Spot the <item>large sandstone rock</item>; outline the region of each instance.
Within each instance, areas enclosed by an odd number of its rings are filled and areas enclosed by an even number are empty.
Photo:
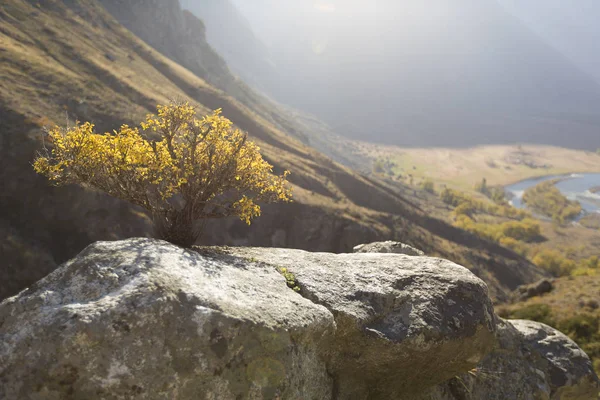
[[[498,347],[488,355],[478,368],[447,383],[436,388],[430,395],[422,398],[429,400],[506,400],[591,400],[598,399],[599,389],[598,380],[588,356],[571,340],[567,336],[548,326],[540,323],[522,320],[498,320]]]
[[[353,250],[354,253],[388,253],[403,254],[411,256],[423,256],[426,254],[424,252],[409,245],[400,242],[390,241],[386,241],[382,242],[375,242],[367,244],[361,244],[354,247]]]
[[[416,392],[474,367],[488,351],[493,341],[494,319],[485,284],[464,268],[440,259],[387,254],[331,254],[279,249],[232,249],[224,252],[214,249],[184,250],[160,241],[133,239],[122,242],[98,242],[27,290],[0,303],[0,398],[12,399],[252,399],[413,399]],[[300,294],[289,288],[278,269],[288,267],[301,289]]]

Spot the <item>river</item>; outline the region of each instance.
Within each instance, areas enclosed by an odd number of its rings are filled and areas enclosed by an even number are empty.
[[[525,190],[544,181],[555,179],[562,179],[555,185],[568,199],[579,201],[585,211],[589,213],[600,213],[600,173],[586,173],[582,174],[577,174],[550,176],[541,177],[528,179],[505,187],[506,192],[509,194],[510,201],[512,205],[518,208],[524,208],[525,206],[522,201],[522,197]]]

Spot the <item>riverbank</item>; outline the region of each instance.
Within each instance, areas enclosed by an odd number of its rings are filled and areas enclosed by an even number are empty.
[[[592,193],[593,189],[600,188],[600,173],[570,173],[572,174],[555,175],[551,175],[543,177],[539,177],[523,180],[511,185],[504,186],[512,205],[518,208],[525,208],[522,199],[524,192],[528,189],[547,181],[556,180],[555,186],[566,197],[570,200],[579,202],[586,213],[596,213],[600,212],[600,196],[597,191]]]

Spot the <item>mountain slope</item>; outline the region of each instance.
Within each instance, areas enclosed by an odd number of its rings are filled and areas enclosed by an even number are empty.
[[[485,144],[539,143],[586,149],[600,148],[600,118],[596,112],[600,107],[600,86],[506,11],[494,0],[437,0],[426,4],[417,0],[394,2],[390,0],[315,2],[260,0],[251,4],[237,1],[259,38],[266,42],[279,73],[268,77],[264,83],[278,100],[317,115],[331,125],[337,133],[357,139],[407,146],[469,146]],[[213,24],[221,30],[213,36],[232,34],[227,27],[237,22],[225,19],[228,14],[221,13],[222,20]],[[210,12],[211,2],[196,2],[194,10],[201,18]]]
[[[154,110],[155,105],[177,98],[193,102],[201,113],[217,108],[259,143],[265,156],[278,170],[291,169],[296,199],[294,203],[265,207],[263,215],[250,227],[235,219],[211,222],[201,242],[209,244],[241,244],[294,247],[312,250],[347,251],[357,243],[383,239],[398,239],[419,247],[428,253],[452,259],[472,269],[487,280],[494,296],[504,298],[506,292],[519,284],[537,279],[543,274],[520,256],[428,216],[402,194],[380,182],[368,179],[332,161],[281,129],[288,121],[271,121],[267,103],[250,101],[262,97],[241,84],[231,89],[239,100],[210,84],[236,83],[226,66],[202,40],[202,26],[196,18],[186,22],[177,2],[126,2],[119,10],[125,15],[136,15],[125,28],[109,14],[111,0],[48,0],[44,1],[6,0],[0,12],[0,118],[0,181],[5,184],[0,203],[0,232],[5,238],[0,247],[5,263],[0,270],[0,298],[13,293],[34,281],[92,241],[151,234],[149,219],[139,210],[95,191],[74,187],[53,188],[33,173],[30,163],[41,144],[41,126],[53,123],[64,124],[66,114],[70,120],[91,120],[104,132],[126,123],[135,123]],[[182,44],[182,53],[168,53],[154,37]],[[155,49],[132,33],[141,29],[137,24],[154,27],[145,38]],[[203,65],[206,79],[191,71]],[[178,63],[191,65],[188,70]]]
[[[542,0],[532,1],[500,0],[500,3],[529,26],[538,34],[554,47],[564,54],[582,69],[592,76],[600,83],[600,56],[597,51],[597,44],[600,39],[600,29],[597,22],[600,14],[600,4],[594,0],[578,0],[577,2],[569,3],[559,0]]]
[[[228,66],[246,82],[263,90],[270,90],[263,85],[271,77],[278,73],[276,66],[273,62],[268,49],[260,39],[256,37],[249,22],[239,11],[235,5],[228,0],[204,0],[200,2],[193,0],[182,0],[181,4],[183,8],[197,15],[202,15],[202,19],[207,28],[207,40],[227,61]],[[226,23],[229,34],[225,35],[220,34],[221,23]]]

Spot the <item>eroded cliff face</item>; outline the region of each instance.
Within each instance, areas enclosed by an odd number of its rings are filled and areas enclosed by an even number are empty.
[[[0,303],[0,398],[11,398],[204,399],[293,399],[346,400],[431,399],[442,400],[497,398],[533,399],[538,398],[590,400],[598,392],[597,379],[584,352],[564,336],[548,327],[526,321],[502,322],[495,316],[485,283],[461,266],[443,259],[387,253],[331,254],[286,249],[203,247],[189,251],[158,240],[132,239],[124,241],[96,243],[28,289]],[[468,380],[468,372],[479,366],[487,374],[501,376],[499,382]],[[464,386],[477,397],[463,397],[448,380],[465,373]]]

